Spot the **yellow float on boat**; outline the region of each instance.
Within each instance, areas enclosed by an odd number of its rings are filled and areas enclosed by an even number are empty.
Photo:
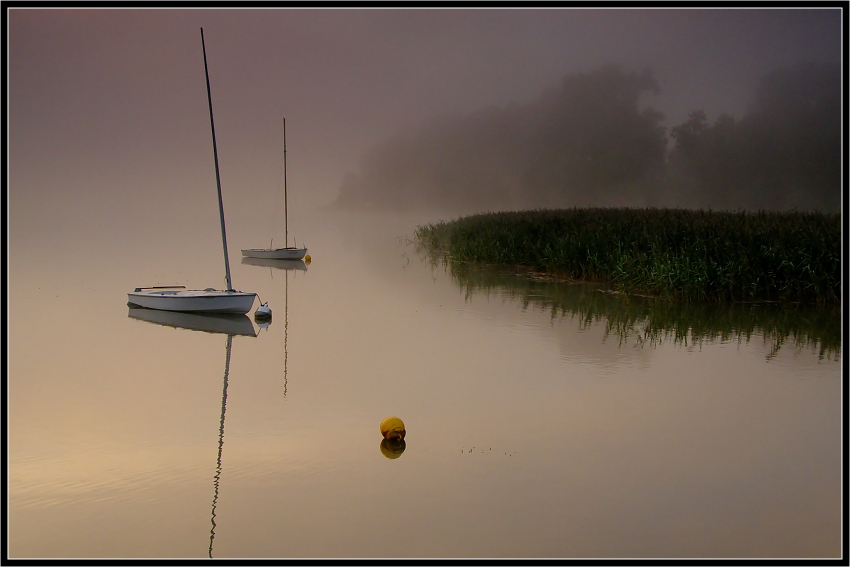
[[[383,437],[389,440],[404,439],[406,432],[404,424],[400,418],[393,416],[388,416],[380,423],[380,430]]]

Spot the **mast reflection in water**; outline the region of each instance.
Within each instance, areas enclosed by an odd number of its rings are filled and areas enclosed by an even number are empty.
[[[288,355],[288,274],[291,270],[295,272],[302,271],[307,271],[307,264],[302,260],[274,259],[243,257],[242,264],[264,267],[268,267],[270,275],[274,280],[273,269],[283,270],[285,274],[285,297],[284,322],[284,399],[286,399],[288,383],[288,371],[287,367]]]
[[[222,467],[222,454],[224,434],[224,425],[226,406],[228,380],[232,340],[233,335],[228,335],[226,346],[226,357],[222,398],[221,413],[219,435],[218,452],[216,464],[216,472],[214,478],[214,497],[212,502],[211,519],[211,525],[209,551],[209,557],[212,558],[212,550],[216,527],[215,518],[215,512],[218,495],[220,478]]]
[[[250,319],[245,315],[205,314],[195,313],[172,312],[132,307],[128,311],[128,316],[135,319],[173,328],[227,335],[220,422],[217,459],[214,480],[214,496],[212,502],[210,540],[208,554],[211,559],[216,526],[215,517],[222,467],[222,456],[228,381],[233,337],[238,336],[256,337],[258,333]]]

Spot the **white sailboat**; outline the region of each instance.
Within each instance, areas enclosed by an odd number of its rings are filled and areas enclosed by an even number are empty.
[[[201,33],[213,144],[221,228],[225,265],[227,290],[208,288],[201,290],[187,289],[183,286],[166,286],[138,287],[132,292],[128,293],[128,304],[144,308],[168,311],[194,312],[230,313],[245,314],[251,309],[257,293],[236,291],[232,287],[226,237],[225,222],[221,191],[210,87],[203,31],[201,27]]]
[[[295,246],[291,247],[288,244],[288,215],[287,196],[286,173],[286,148],[285,117],[283,120],[283,154],[284,200],[285,238],[285,247],[281,248],[251,249],[242,249],[243,256],[248,258],[269,259],[298,260],[303,259],[307,253],[307,248]]]

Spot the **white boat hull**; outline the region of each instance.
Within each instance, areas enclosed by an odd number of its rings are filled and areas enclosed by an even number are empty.
[[[247,292],[214,290],[150,289],[141,288],[136,291],[128,293],[128,303],[132,305],[152,309],[167,311],[210,313],[229,313],[246,314],[252,307],[256,294]]]
[[[287,247],[289,248],[269,249],[242,249],[243,257],[266,259],[275,259],[300,260],[304,258],[307,252],[306,248]]]

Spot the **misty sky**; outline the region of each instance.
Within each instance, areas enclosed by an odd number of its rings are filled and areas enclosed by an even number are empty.
[[[9,209],[13,229],[25,223],[42,231],[67,225],[73,213],[114,228],[195,214],[192,203],[203,202],[203,215],[215,210],[215,181],[199,27],[204,27],[225,204],[229,217],[243,223],[279,189],[281,166],[281,118],[286,116],[289,194],[293,206],[310,207],[334,200],[346,171],[358,171],[360,159],[374,144],[405,127],[432,116],[532,101],[571,72],[592,70],[613,62],[633,71],[651,67],[662,92],[648,103],[665,114],[668,128],[685,120],[690,109],[704,109],[712,122],[723,111],[739,118],[745,111],[762,76],[773,69],[806,61],[839,63],[842,49],[841,11],[837,9],[271,9],[127,9],[99,10],[11,9],[8,17]]]

